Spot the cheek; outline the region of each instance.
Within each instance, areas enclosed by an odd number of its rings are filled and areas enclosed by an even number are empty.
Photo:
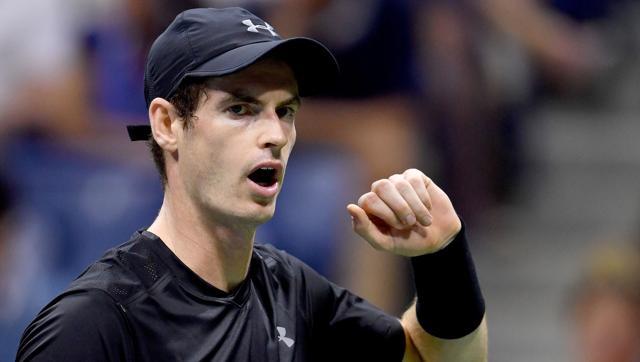
[[[295,125],[296,124],[292,125],[291,140],[292,148],[294,144],[295,144],[297,136],[297,131]]]
[[[225,165],[222,162],[221,158],[224,154],[225,146],[220,139],[207,139],[204,137],[192,137],[182,144],[179,162],[181,165],[181,172],[187,180],[191,187],[200,188],[205,187],[207,183],[214,183],[219,182],[218,170],[223,169]]]
[[[290,133],[289,140],[283,150],[283,160],[285,163],[285,165],[292,151],[296,141],[297,136],[296,129],[294,125],[292,125],[292,128]]]

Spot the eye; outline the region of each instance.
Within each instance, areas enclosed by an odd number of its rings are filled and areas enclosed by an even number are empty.
[[[251,109],[249,105],[245,104],[237,104],[231,106],[227,108],[227,111],[237,116],[243,116],[251,113]]]
[[[296,111],[297,110],[292,107],[289,106],[285,107],[277,108],[276,113],[280,119],[285,118],[293,118],[295,115]]]

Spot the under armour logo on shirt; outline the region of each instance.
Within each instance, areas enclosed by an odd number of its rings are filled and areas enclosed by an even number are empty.
[[[278,337],[278,341],[284,342],[287,347],[291,348],[295,342],[292,338],[290,338],[286,337],[286,329],[283,327],[277,326],[277,330],[279,335]]]
[[[275,36],[279,35],[274,31],[274,29],[272,26],[265,22],[264,25],[259,25],[253,24],[252,20],[248,19],[242,21],[243,24],[247,26],[247,31],[252,32],[258,33],[260,31],[257,29],[261,29],[269,31],[271,35],[275,37]]]

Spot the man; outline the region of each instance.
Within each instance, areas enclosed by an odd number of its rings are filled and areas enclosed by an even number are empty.
[[[296,138],[294,120],[303,96],[326,89],[338,68],[328,49],[308,38],[281,39],[270,25],[242,8],[223,9],[193,9],[180,14],[151,47],[145,73],[145,93],[151,126],[129,127],[132,140],[149,140],[166,191],[158,217],[146,230],[137,231],[129,242],[111,250],[71,284],[70,288],[46,306],[25,331],[18,352],[17,360],[290,361],[340,361],[344,360],[415,361],[426,360],[469,361],[486,360],[486,328],[484,322],[484,306],[460,221],[446,195],[421,172],[413,169],[373,183],[372,190],[347,207],[356,232],[376,248],[413,258],[418,300],[400,321],[325,279],[293,257],[270,246],[254,245],[255,229],[273,215],[286,164]]]

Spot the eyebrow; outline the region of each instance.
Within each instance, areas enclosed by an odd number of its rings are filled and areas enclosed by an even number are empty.
[[[240,101],[248,103],[257,104],[261,103],[258,99],[250,94],[243,90],[235,90],[231,91],[224,91],[228,94],[223,98],[222,102]],[[285,105],[290,105],[294,104],[299,106],[302,103],[300,95],[295,95],[283,101],[278,103],[278,107]]]

